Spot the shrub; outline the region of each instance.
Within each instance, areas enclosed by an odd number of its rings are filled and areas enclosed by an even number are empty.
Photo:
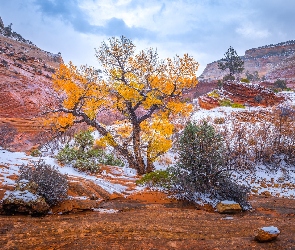
[[[18,183],[21,183],[24,179],[30,182],[34,182],[37,186],[37,194],[44,197],[46,202],[51,206],[56,204],[66,199],[67,197],[68,186],[67,177],[59,172],[57,169],[47,164],[43,161],[35,162],[33,167],[22,165],[20,168],[20,173]]]
[[[175,177],[176,176],[176,181],[180,188],[180,191],[188,194],[188,199],[192,198],[194,193],[199,192],[205,192],[212,188],[218,179],[224,172],[222,152],[222,140],[221,136],[215,133],[214,128],[204,121],[200,126],[193,123],[188,123],[183,132],[180,138],[178,147],[177,148],[179,156],[179,160],[173,168]]]
[[[206,121],[202,121],[202,123],[198,125],[193,123],[188,123],[180,137],[179,143],[177,149],[179,155],[179,159],[175,166],[170,168],[169,169],[174,191],[182,198],[192,201],[196,201],[196,197],[201,194],[209,194],[211,198],[220,199],[230,199],[240,203],[247,210],[247,195],[249,190],[244,187],[239,185],[230,179],[229,173],[225,166],[224,158],[225,151],[222,138],[219,134],[215,132],[214,127],[210,126]]]
[[[74,164],[74,167],[81,171],[85,172],[90,171],[88,172],[94,173],[98,172],[100,169],[99,164],[96,159],[92,158],[85,158],[87,159],[80,158],[82,159],[77,159]]]
[[[140,180],[136,181],[136,184],[139,185],[146,185],[150,187],[165,188],[170,188],[171,183],[170,183],[172,178],[170,177],[172,177],[170,172],[166,170],[156,170],[156,171],[145,174]]]
[[[93,135],[92,135],[90,130],[85,130],[87,131],[82,131],[74,136],[74,144],[77,148],[78,146],[78,150],[84,152],[87,150],[91,149],[94,143],[94,139]]]
[[[229,74],[223,77],[223,79],[224,83],[226,81],[234,81],[235,79],[236,78],[232,75]]]
[[[283,89],[287,88],[286,83],[286,81],[284,80],[279,79],[274,82],[274,87],[279,89]]]
[[[217,196],[219,199],[228,200],[234,200],[234,201],[239,203],[244,210],[252,209],[248,201],[248,194],[250,193],[250,189],[249,187],[244,185],[240,185],[235,182],[228,177],[225,178],[221,178],[217,184],[216,187],[217,191],[216,189]]]
[[[227,99],[224,99],[219,101],[220,106],[231,107],[232,103],[231,104],[231,100]]]
[[[213,124],[224,124],[225,122],[225,118],[221,117],[216,117],[213,122],[215,123]]]
[[[261,103],[263,99],[264,98],[260,95],[256,95],[254,98],[254,101],[258,103]]]
[[[213,92],[208,93],[208,96],[215,98],[219,98],[220,95],[219,94],[216,90],[211,91]]]
[[[107,154],[101,149],[93,148],[94,140],[93,135],[92,137],[91,131],[83,131],[74,136],[74,147],[72,147],[68,144],[62,149],[58,153],[56,157],[61,163],[66,164],[72,164],[76,168],[81,171],[88,171],[94,173],[100,171],[100,164],[110,165],[123,166],[123,162],[111,154]]]
[[[249,83],[250,83],[249,79],[245,78],[244,78],[240,80],[242,81],[240,82]]]
[[[38,157],[42,155],[41,154],[40,150],[36,149],[33,149],[30,153],[30,155],[34,157]]]
[[[245,106],[242,104],[238,103],[234,103],[230,105],[232,106],[230,107],[235,108],[243,108],[244,110]]]

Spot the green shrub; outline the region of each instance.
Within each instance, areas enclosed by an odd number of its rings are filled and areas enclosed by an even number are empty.
[[[75,141],[74,145],[78,148],[79,151],[83,151],[84,152],[92,148],[94,143],[94,139],[93,135],[92,135],[90,130],[85,130],[87,131],[82,131],[74,136],[74,141]]]
[[[234,103],[230,105],[232,106],[230,107],[235,108],[243,108],[244,110],[245,106],[242,104],[238,103]]]
[[[102,149],[93,149],[94,139],[90,131],[82,131],[74,137],[74,147],[69,146],[68,144],[62,149],[58,153],[56,157],[62,164],[72,164],[74,168],[76,168],[81,171],[98,172],[100,169],[99,164],[111,165],[122,166],[124,165],[122,161],[114,156],[115,155],[105,153]]]
[[[64,148],[59,151],[56,157],[58,161],[64,164],[67,164],[78,158],[77,155],[77,150],[76,150],[72,147],[71,147],[67,144]]]
[[[246,198],[249,192],[249,188],[238,184],[232,180],[224,162],[225,156],[225,150],[222,137],[217,133],[215,132],[214,127],[204,121],[200,124],[188,123],[181,135],[177,149],[179,159],[173,167],[169,168],[170,176],[172,179],[172,190],[178,194],[178,197],[192,201],[196,201],[196,198],[202,194],[208,195],[214,199],[227,199],[237,201],[245,209],[251,208]]]
[[[139,185],[146,185],[150,187],[155,187],[160,188],[158,187],[165,188],[170,188],[171,182],[172,177],[170,172],[166,170],[158,170],[151,172],[144,175],[140,180],[136,181],[136,184]]]
[[[229,74],[223,77],[223,79],[224,83],[226,81],[234,81],[235,79],[236,78],[232,75]]]
[[[278,89],[282,89],[282,90],[287,88],[286,81],[284,80],[279,79],[274,82],[274,87]]]
[[[40,150],[36,149],[33,149],[30,154],[30,155],[34,157],[38,157],[42,155],[41,154]]]
[[[227,99],[224,99],[219,101],[220,106],[229,107],[231,107],[232,103],[231,100]]]
[[[215,98],[219,98],[220,97],[219,93],[215,90],[211,91],[213,92],[208,93],[208,96]]]
[[[75,168],[81,171],[86,172],[90,171],[88,172],[94,173],[99,172],[100,169],[99,164],[97,160],[93,158],[85,158],[87,159],[80,158],[82,159],[77,159],[73,165]]]
[[[245,78],[244,78],[240,80],[242,81],[240,82],[249,83],[250,83],[249,79]]]

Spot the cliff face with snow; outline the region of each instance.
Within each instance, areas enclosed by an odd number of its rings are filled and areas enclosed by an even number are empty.
[[[40,49],[27,40],[3,25],[2,19],[0,22],[0,85],[1,89],[0,94],[0,145],[8,148],[12,150],[27,150],[39,142],[37,139],[40,135],[42,124],[35,119],[40,115],[41,111],[42,102],[47,105],[55,101],[54,92],[52,88],[52,81],[51,77],[55,70],[63,60],[60,54],[53,54]]]
[[[247,71],[252,75],[256,70],[260,78],[264,78],[264,80],[272,82],[278,79],[278,78],[286,80],[290,83],[295,83],[295,41],[293,40],[291,41],[285,42],[274,45],[269,45],[261,47],[250,49],[245,51],[245,55],[241,57],[244,62],[244,67],[245,69],[242,75],[244,78]],[[209,81],[222,79],[222,78],[226,73],[218,68],[218,60],[207,65],[204,71],[200,77],[201,80],[205,80]]]

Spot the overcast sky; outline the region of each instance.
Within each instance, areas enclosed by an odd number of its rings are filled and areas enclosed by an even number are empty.
[[[231,45],[235,48],[239,55],[244,55],[245,50],[265,45],[277,43],[295,39],[295,0],[0,0],[0,14],[6,26],[12,22],[12,29],[20,34],[26,39],[30,40],[40,48],[53,53],[61,52],[63,58],[66,63],[71,60],[77,65],[85,64],[100,67],[94,55],[101,42],[111,37],[124,35],[132,40],[139,50],[150,47],[157,48],[160,57],[164,58],[187,53],[193,56],[200,64],[198,75],[202,73],[207,63],[220,59]]]

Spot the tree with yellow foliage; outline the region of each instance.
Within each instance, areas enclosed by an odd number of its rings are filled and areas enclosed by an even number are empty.
[[[61,99],[60,106],[54,111],[50,121],[64,128],[83,122],[98,131],[102,136],[96,143],[100,145],[110,145],[123,157],[127,160],[129,166],[137,170],[140,175],[152,171],[154,161],[161,155],[168,151],[172,145],[172,134],[177,131],[177,123],[183,123],[186,117],[190,116],[193,106],[183,101],[183,91],[195,87],[197,83],[196,73],[199,64],[191,57],[186,54],[182,57],[177,56],[173,59],[160,60],[156,51],[150,48],[135,54],[135,46],[132,41],[122,36],[118,38],[112,38],[102,44],[96,51],[96,56],[103,68],[102,77],[96,69],[84,66],[79,69],[71,63],[67,65],[62,64],[54,76],[54,86]],[[118,112],[122,115],[121,119],[111,126],[107,126],[99,121],[99,114],[107,110],[111,112]]]

